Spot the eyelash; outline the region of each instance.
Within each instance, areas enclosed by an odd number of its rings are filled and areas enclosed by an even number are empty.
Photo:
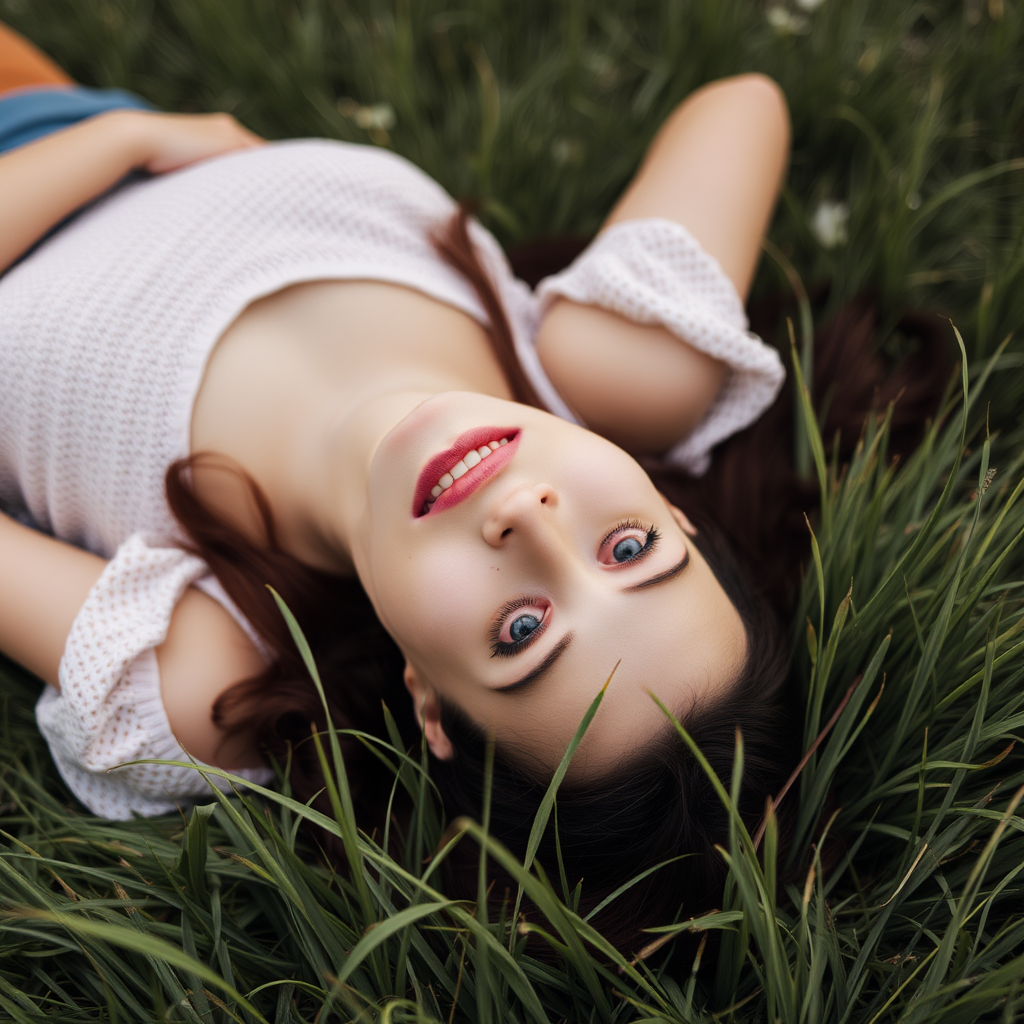
[[[521,608],[535,605],[539,603],[535,597],[529,596],[524,596],[509,602],[500,610],[490,628],[489,635],[491,646],[492,657],[512,657],[528,646],[545,630],[547,623],[547,614],[542,620],[540,625],[527,637],[520,641],[508,642],[500,640],[500,634],[503,627],[508,618]]]
[[[625,565],[637,562],[647,557],[657,544],[661,536],[660,531],[653,525],[645,525],[636,518],[620,521],[602,540],[599,546],[599,550],[613,538],[615,534],[624,530],[632,529],[645,533],[646,537],[643,547],[638,553],[618,564]]]
[[[547,624],[547,614],[536,629],[525,639],[509,643],[500,639],[501,631],[507,619],[519,609],[539,604],[538,599],[532,596],[524,596],[509,602],[500,610],[489,630],[492,657],[513,657],[535,641],[545,629]],[[644,526],[637,518],[620,521],[599,543],[599,550],[621,531],[631,529],[644,532],[646,537],[643,547],[638,553],[618,564],[623,565],[635,563],[647,557],[656,546],[661,535],[654,525]]]

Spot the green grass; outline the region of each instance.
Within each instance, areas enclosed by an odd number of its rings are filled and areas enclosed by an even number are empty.
[[[478,199],[482,216],[507,245],[544,235],[595,231],[663,116],[692,88],[713,77],[755,68],[776,76],[790,97],[795,135],[792,171],[770,237],[808,286],[832,281],[827,310],[864,288],[881,296],[886,324],[914,306],[951,316],[964,340],[970,398],[958,384],[919,450],[894,472],[886,455],[885,425],[871,425],[849,467],[829,466],[811,427],[823,502],[793,635],[809,746],[855,679],[862,679],[788,799],[800,802],[796,853],[813,867],[786,887],[770,822],[759,854],[738,821],[724,853],[733,867],[723,906],[700,927],[721,934],[716,965],[675,943],[664,967],[630,966],[572,911],[555,863],[523,869],[470,825],[461,842],[487,842],[549,919],[527,926],[562,955],[557,969],[527,950],[521,922],[448,901],[438,887],[442,820],[421,762],[387,754],[416,808],[407,834],[394,840],[358,833],[347,810],[347,781],[327,739],[334,814],[320,816],[279,793],[244,791],[178,817],[111,825],[76,810],[57,776],[31,717],[36,684],[10,666],[3,670],[0,880],[0,1015],[13,1020],[325,1021],[329,1019],[570,1022],[758,1020],[854,1022],[1012,1020],[1024,1010],[1024,745],[1024,449],[1022,347],[1014,333],[1024,313],[1023,12],[1010,0],[902,4],[877,0],[827,0],[811,13],[789,3],[789,27],[755,0],[473,0],[460,7],[422,0],[278,0],[0,0],[0,13],[89,84],[129,86],[167,109],[227,109],[267,136],[321,135],[389,145],[421,165],[457,195]],[[305,817],[341,838],[348,862],[332,875],[296,834]],[[844,201],[851,210],[846,243],[824,249],[810,227],[821,200]],[[765,260],[755,288],[762,295],[788,286],[774,263]],[[842,839],[838,864],[816,861],[824,828]],[[680,931],[675,908],[665,907],[665,933]],[[737,779],[720,779],[726,802]]]

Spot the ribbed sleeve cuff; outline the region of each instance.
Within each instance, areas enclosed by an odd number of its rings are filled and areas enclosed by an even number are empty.
[[[537,290],[541,314],[559,297],[602,308],[640,324],[662,326],[694,348],[728,364],[728,377],[711,408],[695,429],[666,454],[666,460],[697,474],[705,472],[710,462],[711,447],[756,420],[775,399],[785,375],[779,354],[747,329],[748,323],[738,294],[716,260],[706,253],[688,230],[672,220],[655,218],[621,222],[603,231],[568,269],[541,282]]]
[[[165,639],[174,607],[187,587],[207,573],[206,563],[175,548],[150,547],[142,537],[135,534],[121,545],[90,592],[71,629],[59,670],[60,691],[48,687],[37,704],[37,720],[62,775],[77,798],[95,814],[118,820],[163,813],[211,793],[203,776],[191,768],[155,765],[117,766],[139,759],[189,760],[173,735],[163,703],[155,648]],[[253,781],[267,781],[272,775],[266,768],[236,773]]]

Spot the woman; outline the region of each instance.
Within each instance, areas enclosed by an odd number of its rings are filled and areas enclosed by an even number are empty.
[[[756,817],[789,771],[780,695],[786,661],[771,617],[681,510],[669,505],[633,456],[660,457],[699,474],[714,443],[752,422],[774,397],[783,377],[778,355],[747,332],[742,308],[787,159],[788,121],[779,89],[753,74],[708,86],[689,98],[663,126],[638,174],[583,257],[532,293],[513,278],[495,242],[410,164],[379,150],[319,141],[265,145],[225,117],[186,118],[115,107],[0,155],[0,267],[7,267],[66,217],[135,170],[167,176],[127,182],[64,227],[0,279],[0,504],[0,649],[48,683],[37,714],[66,781],[89,808],[113,817],[162,812],[207,791],[198,773],[155,765],[106,771],[133,757],[193,758],[258,780],[269,777],[264,755],[299,743],[292,783],[306,797],[318,788],[307,736],[320,711],[264,583],[278,587],[311,639],[341,722],[357,723],[379,703],[395,651],[453,812],[477,813],[481,735],[493,733],[500,755],[495,830],[514,845],[593,697],[610,677],[602,705],[572,762],[559,809],[563,845],[592,905],[621,881],[621,857],[635,870],[683,852],[701,852],[660,872],[655,889],[635,893],[619,938],[631,942],[648,911],[682,903],[689,913],[714,897],[724,823],[714,798],[649,693],[674,710],[727,774],[736,724],[747,738],[745,813]],[[82,97],[22,41],[6,34],[2,46],[33,66],[0,103],[0,119],[39,97]]]

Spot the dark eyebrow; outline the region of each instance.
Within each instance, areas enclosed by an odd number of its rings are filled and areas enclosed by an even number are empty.
[[[558,641],[538,667],[534,669],[518,680],[504,686],[494,688],[496,692],[508,692],[524,686],[537,680],[549,671],[568,648],[574,639],[571,631]]]
[[[636,584],[623,588],[622,593],[629,593],[649,589],[657,586],[674,578],[683,572],[688,566],[690,559],[689,549],[687,548],[682,560],[674,566],[646,580]]]

